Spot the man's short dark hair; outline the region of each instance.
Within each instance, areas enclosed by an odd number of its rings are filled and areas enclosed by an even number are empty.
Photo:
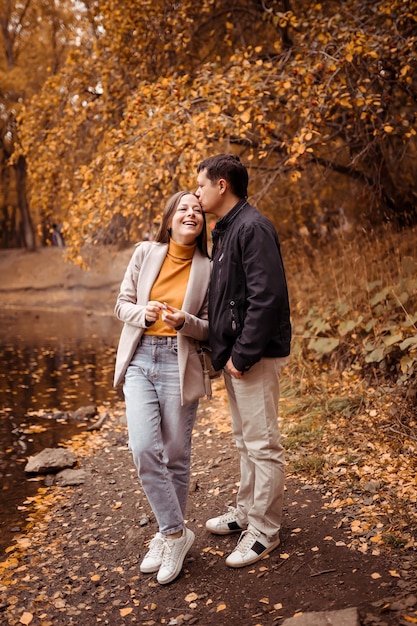
[[[246,167],[240,161],[239,157],[231,154],[219,154],[204,160],[197,166],[197,172],[205,170],[207,176],[210,181],[215,182],[222,178],[226,180],[230,186],[232,193],[240,198],[247,198],[248,174]]]

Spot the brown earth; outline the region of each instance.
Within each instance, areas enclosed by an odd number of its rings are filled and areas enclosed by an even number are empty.
[[[217,381],[212,401],[201,401],[193,439],[192,480],[189,502],[188,525],[195,532],[196,540],[185,560],[183,571],[176,581],[166,586],[157,585],[156,575],[141,575],[138,565],[146,550],[145,544],[156,531],[156,525],[137,480],[128,449],[123,407],[116,404],[99,432],[86,432],[67,444],[77,452],[80,466],[87,470],[86,484],[74,487],[41,487],[39,496],[25,503],[28,525],[27,531],[18,536],[0,570],[0,618],[5,625],[28,624],[47,626],[107,624],[176,625],[180,624],[262,626],[282,624],[283,620],[300,612],[325,611],[357,606],[362,626],[399,626],[417,622],[417,580],[414,563],[406,550],[384,548],[363,553],[354,548],[349,521],[339,509],[325,507],[331,496],[325,484],[313,485],[294,475],[288,476],[281,544],[270,556],[250,567],[232,571],[223,562],[236,543],[237,536],[216,537],[204,530],[205,519],[225,511],[226,505],[234,503],[239,474],[237,457],[230,430],[229,416],[222,381]],[[38,311],[52,307],[84,307],[89,315],[110,313],[129,252],[103,254],[94,270],[86,275],[60,261],[56,248],[36,253],[36,258],[19,251],[0,251],[1,296],[6,318],[10,321],[10,312],[29,307]]]
[[[87,314],[112,314],[115,301],[121,280],[132,250],[118,252],[110,248],[100,248],[91,260],[91,269],[87,271],[63,260],[61,248],[55,247],[40,248],[35,253],[28,253],[24,249],[0,250],[0,307],[8,310],[19,309],[34,310],[51,309],[64,306],[74,309],[85,309]]]

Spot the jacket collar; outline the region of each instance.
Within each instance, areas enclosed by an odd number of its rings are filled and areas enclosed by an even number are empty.
[[[247,203],[247,199],[240,199],[234,206],[226,215],[217,222],[215,229],[224,230],[235,218],[239,214],[243,208]]]
[[[218,221],[212,232],[213,252],[217,246],[217,245],[223,234],[228,227],[242,210],[248,204],[246,199],[240,199],[234,206],[227,214]]]

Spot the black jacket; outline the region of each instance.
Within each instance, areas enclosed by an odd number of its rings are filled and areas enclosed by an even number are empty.
[[[246,371],[263,357],[284,357],[290,354],[291,331],[289,303],[287,286],[277,233],[271,222],[255,208],[241,199],[216,225],[212,233],[213,245],[213,267],[209,290],[209,307],[210,341],[214,368],[222,369],[231,355],[236,370]]]

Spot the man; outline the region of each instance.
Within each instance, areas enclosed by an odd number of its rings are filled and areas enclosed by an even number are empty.
[[[229,512],[206,521],[206,528],[214,534],[224,535],[236,532],[241,533],[237,546],[225,561],[228,566],[237,568],[252,564],[277,547],[279,543],[284,487],[284,455],[278,423],[279,376],[290,352],[291,328],[287,286],[277,233],[271,222],[247,201],[248,172],[237,156],[220,154],[200,162],[198,169],[198,189],[196,193],[204,212],[213,214],[219,219],[212,233],[213,247],[212,253],[213,267],[209,290],[210,343],[214,368],[223,370],[231,413],[233,432],[240,458],[240,486],[238,491],[236,507],[229,507]]]

